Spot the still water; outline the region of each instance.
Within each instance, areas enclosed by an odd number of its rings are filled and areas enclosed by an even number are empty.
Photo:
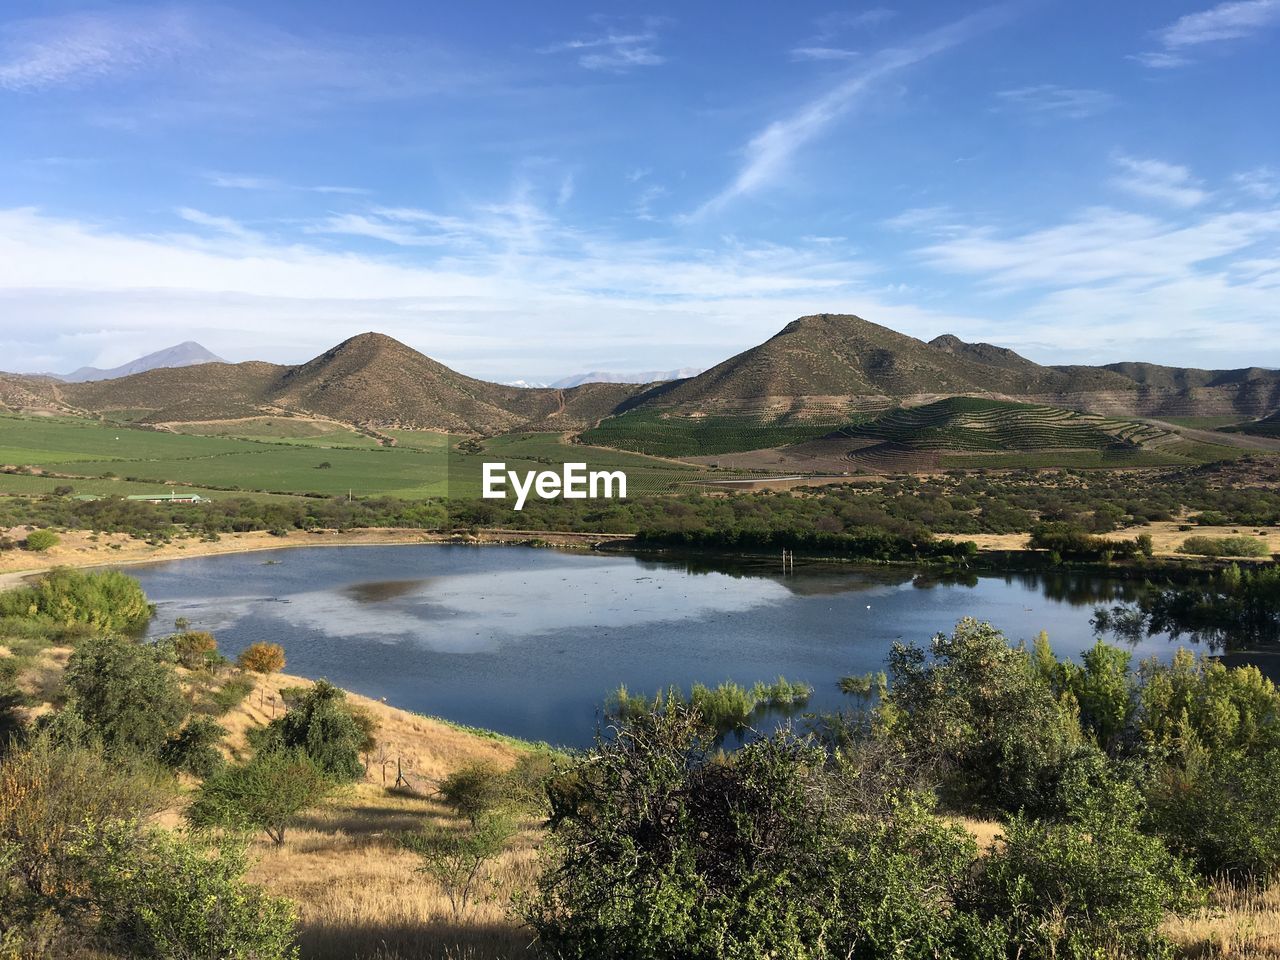
[[[1046,630],[1059,654],[1077,654],[1095,640],[1088,622],[1095,606],[1125,597],[1126,585],[1091,576],[983,576],[956,583],[901,569],[871,571],[817,563],[784,574],[777,563],[659,559],[623,554],[586,554],[513,546],[415,545],[296,549],[180,560],[129,569],[159,607],[150,633],[168,633],[179,616],[217,635],[221,652],[232,657],[253,641],[277,642],[285,647],[289,673],[318,678],[407,709],[565,746],[589,744],[598,725],[603,697],[620,684],[646,694],[673,684],[768,681],[781,674],[815,687],[809,710],[837,709],[846,704],[835,683],[840,676],[882,669],[890,645],[897,639],[922,643],[967,615],[992,622],[1016,642]],[[1168,639],[1153,636],[1133,649],[1138,657],[1170,655]]]

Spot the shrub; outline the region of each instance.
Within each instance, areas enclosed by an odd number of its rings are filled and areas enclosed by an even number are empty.
[[[254,688],[254,684],[249,678],[242,676],[233,676],[224,683],[220,687],[209,694],[209,701],[208,708],[215,716],[222,716],[241,704]]]
[[[108,752],[114,755],[135,755],[156,758],[171,732],[175,730],[188,712],[173,668],[160,660],[155,650],[136,641],[113,637],[99,637],[84,641],[68,661],[65,677],[68,700],[66,710],[82,720],[90,734],[101,741]]]
[[[502,802],[506,794],[506,785],[502,774],[491,764],[480,762],[470,764],[446,776],[439,786],[438,791],[443,801],[459,815],[469,820],[474,826],[483,815],[491,811]]]
[[[288,822],[303,810],[316,804],[331,792],[333,785],[318,765],[302,752],[277,750],[258,754],[246,763],[229,765],[205,780],[187,812],[188,821],[195,827],[233,830],[262,829],[276,845],[283,845]]]
[[[216,657],[217,649],[216,639],[211,633],[204,631],[187,631],[176,634],[170,640],[177,662],[188,669],[197,669],[206,665]]]
[[[1280,870],[1280,806],[1276,801],[1276,773],[1280,768],[1280,748],[1257,754],[1237,750],[1214,754],[1197,745],[1188,745],[1184,758],[1155,772],[1148,788],[1151,826],[1171,848],[1192,860],[1204,875],[1225,877],[1239,884],[1264,884]]]
[[[61,543],[60,537],[52,531],[42,529],[33,531],[26,536],[25,545],[26,549],[33,552],[44,552]]]
[[[57,743],[48,735],[38,735],[25,747],[9,751],[0,762],[0,847],[7,851],[12,866],[24,887],[33,895],[43,898],[59,897],[75,888],[79,880],[68,846],[83,823],[144,819],[167,806],[172,794],[153,774],[106,758],[96,749]]]
[[[1002,844],[984,862],[974,895],[978,913],[1009,923],[1010,955],[1041,960],[1063,957],[1084,959],[1103,956],[1139,960],[1170,955],[1170,946],[1159,930],[1167,912],[1197,903],[1197,891],[1187,866],[1167,851],[1160,839],[1140,833],[1141,798],[1135,786],[1105,775],[1096,783],[1078,780],[1068,785],[1071,815],[1065,822],[1034,821],[1018,813],[1006,825]]]
[[[11,590],[0,594],[0,616],[12,616],[65,626],[86,625],[99,632],[133,632],[144,626],[154,613],[154,607],[150,604],[137,581],[117,571],[101,571],[86,573],[66,568],[55,568],[40,579],[35,585]]]
[[[1187,538],[1179,548],[1179,553],[1215,557],[1227,556],[1242,557],[1266,557],[1270,555],[1270,550],[1265,541],[1245,536],[1213,537],[1196,536]]]
[[[822,750],[784,733],[751,742],[728,757],[713,749],[714,736],[695,711],[678,705],[625,722],[615,739],[603,741],[551,781],[548,859],[534,895],[520,905],[521,913],[553,955],[565,958],[750,958],[763,956],[899,958],[1003,958],[1001,927],[955,911],[953,896],[969,875],[976,852],[971,838],[934,817],[922,803],[904,799],[886,818],[843,808],[827,775]]]
[[[161,750],[160,759],[167,766],[175,771],[184,772],[200,778],[206,778],[216,773],[224,765],[224,758],[216,747],[228,731],[208,717],[191,717],[179,732],[170,737]]]
[[[879,715],[882,734],[899,741],[913,767],[936,770],[950,801],[988,811],[1055,812],[1061,804],[1057,786],[1065,766],[1082,748],[1081,732],[1075,719],[1060,703],[1023,648],[1010,647],[1006,638],[990,625],[966,618],[958,623],[952,635],[938,634],[932,644],[932,661],[919,647],[896,644],[889,653],[891,684]]]
[[[157,830],[139,834],[130,823],[111,822],[87,828],[72,849],[83,860],[98,919],[100,938],[126,956],[163,960],[222,960],[227,957],[248,960],[291,960],[297,956],[295,941],[296,916],[291,902],[271,896],[243,879],[248,866],[244,845],[227,839],[216,849],[205,840]]]
[[[507,817],[490,811],[479,815],[462,829],[427,824],[420,831],[400,836],[400,845],[420,857],[419,871],[439,883],[450,903],[455,920],[459,919],[484,887],[491,864],[501,855],[515,831],[512,821]]]
[[[356,720],[346,703],[344,691],[321,679],[309,688],[297,688],[281,691],[290,707],[287,712],[256,733],[254,744],[260,751],[281,750],[303,752],[318,765],[324,775],[338,782],[359,780],[365,772],[359,756],[370,735]]]
[[[262,642],[255,642],[241,652],[237,660],[238,666],[242,669],[253,673],[266,674],[277,672],[283,669],[285,665],[285,656],[283,648],[277,644]]]

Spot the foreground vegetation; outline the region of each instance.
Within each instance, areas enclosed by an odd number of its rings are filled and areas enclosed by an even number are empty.
[[[379,730],[379,714],[329,685],[262,684],[284,665],[278,648],[256,648],[239,672],[219,656],[215,638],[182,625],[161,643],[144,644],[123,633],[147,604],[128,577],[60,571],[29,590],[0,595],[1,705],[14,736],[0,752],[0,957],[369,957],[672,957],[1035,958],[1261,957],[1280,916],[1268,887],[1280,866],[1280,811],[1272,798],[1280,764],[1280,692],[1253,667],[1233,668],[1181,651],[1169,662],[1134,663],[1126,650],[1099,642],[1077,662],[1057,658],[1046,640],[1014,647],[995,628],[968,619],[924,647],[895,645],[883,674],[841,679],[849,709],[760,736],[757,708],[801,705],[810,689],[793,681],[614,697],[614,731],[577,756],[525,750],[505,761],[464,759],[415,787]],[[1224,576],[1250,597],[1263,588],[1239,571]],[[55,675],[40,672],[51,649],[69,651]],[[743,733],[739,750],[721,749],[727,729]],[[231,715],[250,707],[256,719],[243,725]]]

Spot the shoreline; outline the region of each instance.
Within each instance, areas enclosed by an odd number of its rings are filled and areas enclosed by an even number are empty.
[[[0,590],[21,586],[24,581],[60,566],[77,568],[122,567],[200,557],[260,552],[292,548],[437,544],[483,545],[488,544],[553,546],[574,549],[595,549],[599,544],[630,542],[635,536],[628,534],[584,533],[498,529],[464,533],[426,531],[410,528],[362,528],[354,530],[290,531],[283,536],[264,531],[222,534],[219,540],[179,539],[157,546],[124,534],[102,534],[94,541],[86,530],[60,534],[64,542],[43,554],[31,555],[19,550],[0,557]],[[27,558],[38,559],[37,565],[20,567],[7,561]]]

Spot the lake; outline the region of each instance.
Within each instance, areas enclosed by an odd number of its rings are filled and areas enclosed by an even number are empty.
[[[973,576],[962,583],[902,568],[866,569],[814,562],[784,574],[778,562],[657,558],[627,554],[570,552],[519,546],[410,545],[303,548],[179,560],[129,568],[158,607],[150,635],[168,634],[179,616],[216,635],[222,652],[231,658],[253,641],[278,642],[286,649],[288,673],[318,678],[407,709],[526,738],[566,745],[588,745],[597,729],[603,697],[620,684],[648,694],[672,684],[769,681],[780,675],[814,685],[810,710],[836,709],[848,704],[835,685],[840,676],[882,669],[890,644],[899,639],[924,644],[966,615],[991,621],[1012,640],[1030,640],[1045,629],[1059,654],[1077,654],[1095,641],[1088,621],[1095,606],[1129,597],[1130,585],[1089,575]],[[1153,636],[1133,648],[1137,657],[1171,654],[1167,638]]]

